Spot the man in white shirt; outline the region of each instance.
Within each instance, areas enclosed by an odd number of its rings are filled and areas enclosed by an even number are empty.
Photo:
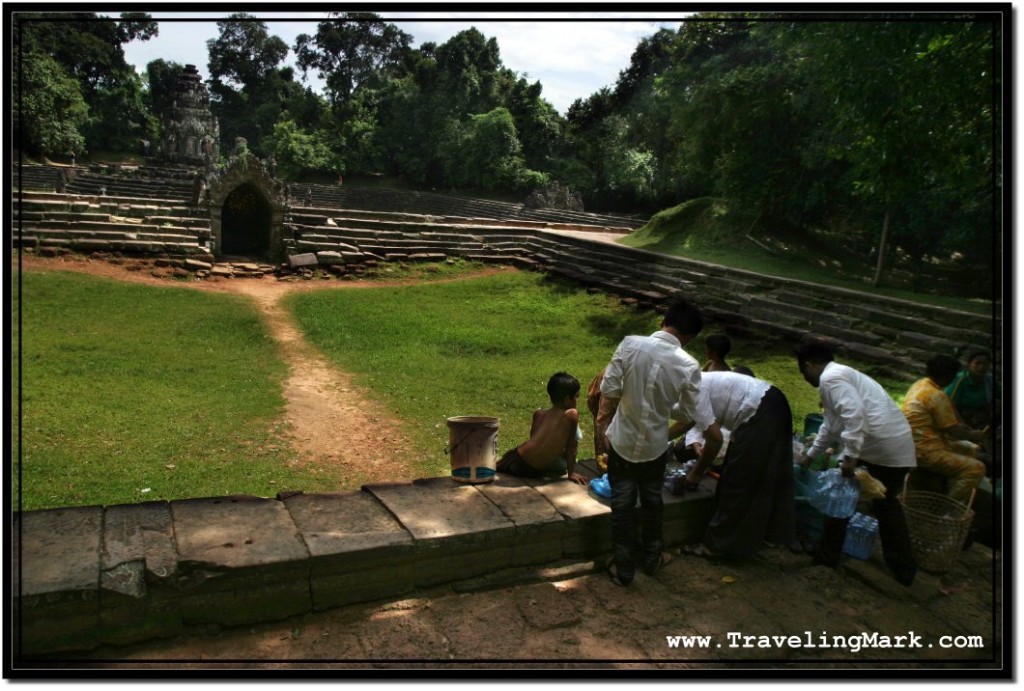
[[[662,484],[669,451],[669,419],[677,405],[676,419],[688,421],[697,420],[697,398],[701,375],[699,363],[681,348],[699,333],[703,326],[703,318],[697,306],[682,300],[673,304],[664,315],[660,330],[649,336],[627,336],[619,345],[606,369],[601,385],[601,401],[595,433],[605,435],[609,451],[608,474],[612,490],[611,502],[614,554],[608,573],[616,584],[629,585],[635,576],[636,501],[639,494],[644,571],[652,576],[667,560],[663,547],[662,523],[663,519]]]
[[[821,343],[806,343],[796,350],[799,368],[807,382],[820,390],[824,413],[824,421],[812,446],[797,461],[806,468],[811,458],[820,454],[833,442],[842,441],[842,469],[850,474],[859,464],[886,486],[886,497],[871,502],[878,522],[884,557],[899,583],[909,586],[913,582],[917,569],[899,496],[908,472],[916,466],[915,448],[911,428],[901,410],[880,384],[854,369],[834,362],[831,349]],[[816,551],[815,560],[832,567],[838,566],[849,520],[826,517],[821,541]]]
[[[701,543],[685,547],[684,552],[703,556],[751,556],[766,542],[779,545],[791,545],[795,538],[795,516],[792,463],[792,412],[788,401],[779,389],[764,381],[743,373],[703,372],[698,407],[702,417],[713,416],[714,425],[729,430],[729,443],[716,490],[714,511]],[[721,435],[708,434],[695,424],[686,437],[687,445],[697,444],[699,461],[686,477],[685,485],[694,489],[719,452]],[[673,432],[682,431],[674,425]]]

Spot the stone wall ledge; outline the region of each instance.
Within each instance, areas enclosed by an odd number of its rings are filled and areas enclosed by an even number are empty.
[[[586,488],[561,478],[527,480],[500,475],[492,484],[464,484],[447,477],[365,486],[359,491],[318,494],[285,491],[274,498],[243,496],[212,497],[128,505],[73,507],[15,513],[14,522],[14,620],[22,654],[33,655],[172,636],[193,625],[239,626],[345,605],[394,597],[423,588],[468,581],[506,570],[602,557],[611,551],[610,507]],[[708,477],[698,491],[679,497],[665,494],[665,539],[669,546],[697,540],[710,514],[715,481]],[[580,463],[581,473],[599,474],[591,459]]]

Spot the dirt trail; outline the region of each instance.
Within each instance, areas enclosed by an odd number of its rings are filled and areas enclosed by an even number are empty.
[[[343,466],[347,484],[355,488],[368,482],[412,480],[416,478],[410,443],[400,432],[402,423],[353,382],[351,375],[330,364],[319,351],[306,341],[282,302],[287,295],[300,291],[332,289],[358,289],[382,284],[365,281],[348,282],[317,280],[280,281],[273,277],[181,281],[152,275],[153,264],[145,260],[104,260],[75,255],[48,258],[23,253],[21,259],[22,269],[69,270],[155,286],[186,287],[201,290],[239,294],[251,299],[259,310],[288,367],[289,373],[282,392],[286,402],[285,422],[291,433],[293,448],[299,455],[299,463],[335,468]],[[16,270],[18,258],[11,268]]]

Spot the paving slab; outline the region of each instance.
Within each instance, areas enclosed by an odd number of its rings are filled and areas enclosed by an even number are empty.
[[[309,554],[290,515],[281,501],[247,496],[231,496],[173,501],[170,505],[180,561],[217,569],[229,569],[272,565],[307,560]]]
[[[473,485],[457,482],[449,478],[431,478],[410,483],[396,483],[369,485],[364,488],[387,508],[418,542],[435,541],[485,542],[498,537],[509,537],[514,533],[515,524],[506,516]]]
[[[416,586],[426,586],[479,575],[491,570],[505,568],[514,564],[516,540],[515,524],[474,486],[456,482],[449,478],[442,477],[403,483],[368,485],[363,488],[384,505],[410,533],[415,540],[417,559],[414,575]]]
[[[380,502],[366,492],[351,492],[316,494],[296,494],[283,500],[310,552],[310,584],[314,610],[347,604],[377,599],[407,592],[414,587],[416,558],[413,537]]]
[[[14,588],[24,599],[42,595],[52,602],[57,595],[66,594],[76,598],[90,597],[95,598],[98,593],[103,510],[99,505],[26,512],[19,514],[15,525],[20,542],[20,550],[14,552]]]
[[[477,490],[498,507],[515,526],[517,538],[514,548],[515,563],[528,564],[538,564],[560,559],[563,553],[563,539],[565,535],[565,522],[563,517],[548,500],[524,479],[507,475],[496,475],[494,482],[476,485]]]
[[[171,501],[171,509],[179,556],[178,586],[183,622],[235,625],[288,616],[311,609],[309,577],[309,553],[284,504],[280,501],[247,496],[222,497]]]

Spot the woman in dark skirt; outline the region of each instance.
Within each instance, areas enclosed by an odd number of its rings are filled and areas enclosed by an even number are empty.
[[[795,513],[793,483],[792,414],[788,401],[779,389],[752,376],[731,372],[707,372],[702,374],[700,404],[710,407],[717,425],[730,431],[729,441],[716,491],[713,515],[701,542],[684,548],[684,552],[705,556],[748,556],[757,552],[765,543],[791,545],[795,538]],[[685,446],[698,451],[698,462],[686,477],[686,486],[695,488],[719,452],[721,446],[711,442],[704,444],[702,430],[693,430],[688,434]]]

